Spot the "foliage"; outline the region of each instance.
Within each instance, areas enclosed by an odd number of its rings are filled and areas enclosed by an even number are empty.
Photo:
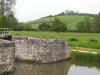
[[[69,41],[80,41],[76,38],[70,38]]]
[[[0,0],[0,27],[5,28],[13,28],[17,27],[18,22],[19,21],[15,18],[13,9],[16,2],[16,0]]]
[[[88,41],[95,42],[99,42],[95,39],[91,39]]]
[[[66,15],[62,16],[58,16],[56,17],[60,19],[60,21],[61,21],[65,23],[66,23],[66,25],[69,31],[76,31],[76,24],[79,23],[79,22],[84,20],[86,16],[79,16],[75,15],[77,16],[73,15]],[[38,29],[38,28],[40,24],[46,22],[44,23],[49,23],[54,22],[55,17],[51,17],[47,18],[43,18],[33,21],[29,22],[32,24],[29,24],[33,26],[32,27],[36,28],[34,29]],[[91,19],[93,18],[91,17],[90,17]]]
[[[91,53],[87,53],[75,51],[72,51],[72,57],[77,60],[81,60],[90,61],[100,61],[100,53],[95,54]]]
[[[81,16],[86,16],[93,17],[97,14],[84,13],[80,13],[77,11],[69,10],[71,11],[67,10],[64,12],[62,12],[58,14],[54,15],[55,16],[63,16],[68,15]],[[66,13],[66,11],[67,11],[67,12]]]
[[[50,31],[51,29],[51,25],[48,24],[44,22],[45,23],[43,23],[39,25],[39,29],[45,31]]]
[[[60,13],[55,15],[56,16],[64,16],[66,14],[63,12]]]
[[[65,23],[60,21],[61,20],[56,17],[54,21],[55,22],[49,22],[51,23],[47,22],[43,22],[43,23],[39,25],[39,29],[45,31],[50,31],[63,32],[67,31],[67,27]]]
[[[100,33],[100,13],[99,13],[94,17],[93,22],[93,32],[97,32]]]
[[[76,26],[77,27],[77,31],[80,32],[91,32],[92,30],[92,26],[91,19],[88,17],[87,16],[84,20],[84,21],[79,22]]]
[[[66,25],[63,21],[62,23],[59,18],[55,17],[55,18],[54,22],[52,26],[52,30],[58,32],[64,32],[68,30]]]
[[[84,29],[85,27],[85,32],[91,32],[92,28],[92,25],[90,17],[86,17],[84,21],[84,27],[85,25]]]
[[[19,23],[17,27],[13,29],[16,31],[36,31],[36,29],[32,28],[32,26],[31,25],[27,23],[28,24],[24,23]]]
[[[1,16],[0,19],[0,27],[3,28],[16,28],[18,24],[18,20],[13,16],[11,17]]]
[[[0,0],[0,16],[6,16],[6,17],[10,16],[14,14],[13,10],[15,3],[16,5],[16,0]]]
[[[77,28],[78,33],[79,32],[84,32],[85,30],[84,25],[84,21],[79,22],[76,26]]]

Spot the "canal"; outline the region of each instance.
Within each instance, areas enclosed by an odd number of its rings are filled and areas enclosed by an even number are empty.
[[[14,73],[10,74],[5,74],[8,75],[100,75],[100,64],[96,62],[92,62],[80,61],[64,61],[60,62],[51,64],[39,64],[28,62],[29,63],[25,62],[16,62],[16,69]]]

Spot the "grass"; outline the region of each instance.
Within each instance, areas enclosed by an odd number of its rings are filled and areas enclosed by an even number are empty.
[[[87,48],[100,49],[100,34],[96,33],[72,33],[62,32],[58,33],[54,32],[50,32],[36,31],[38,32],[34,31],[23,31],[20,33],[19,31],[15,31],[10,33],[14,36],[25,36],[38,38],[49,39],[61,39],[66,40],[71,47],[83,47]],[[69,41],[71,40],[68,40],[72,38],[75,38],[79,41]],[[91,42],[90,39],[95,39],[99,42]]]
[[[75,30],[76,28],[76,24],[79,23],[79,22],[84,20],[86,16],[82,16],[74,15],[66,15],[64,16],[58,16],[59,19],[67,24],[69,30],[70,29]],[[42,22],[49,22],[54,21],[54,17],[49,17],[51,18],[42,18],[31,22],[31,26],[32,24],[34,28],[35,26],[35,28],[39,26],[38,25]],[[37,26],[36,27],[36,25],[37,25]]]
[[[76,60],[80,60],[91,61],[100,61],[100,53],[95,54],[91,53],[87,53],[75,51],[72,51],[72,58]]]

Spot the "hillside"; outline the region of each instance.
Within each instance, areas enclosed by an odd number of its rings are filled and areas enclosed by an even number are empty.
[[[66,15],[64,16],[57,16],[60,20],[66,23],[69,29],[75,30],[76,28],[76,24],[85,19],[86,16],[72,15]],[[38,28],[38,25],[42,23],[43,22],[49,22],[54,21],[54,17],[50,17],[48,18],[43,18],[33,21],[31,21],[30,25],[31,24],[33,28]]]

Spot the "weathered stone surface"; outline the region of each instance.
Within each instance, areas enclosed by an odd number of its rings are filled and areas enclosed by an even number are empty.
[[[15,55],[15,43],[10,41],[0,40],[0,74],[6,72],[12,72],[14,69],[14,65],[15,61],[14,63],[15,56],[14,53]]]
[[[69,47],[66,43],[67,42],[63,40],[49,39],[50,40],[42,39],[28,37],[20,36],[19,37],[17,36],[18,37],[13,37],[13,41],[15,41],[15,56],[17,59],[26,60],[30,60],[35,61],[41,63],[50,63],[63,60],[70,58],[71,58],[71,51]]]

